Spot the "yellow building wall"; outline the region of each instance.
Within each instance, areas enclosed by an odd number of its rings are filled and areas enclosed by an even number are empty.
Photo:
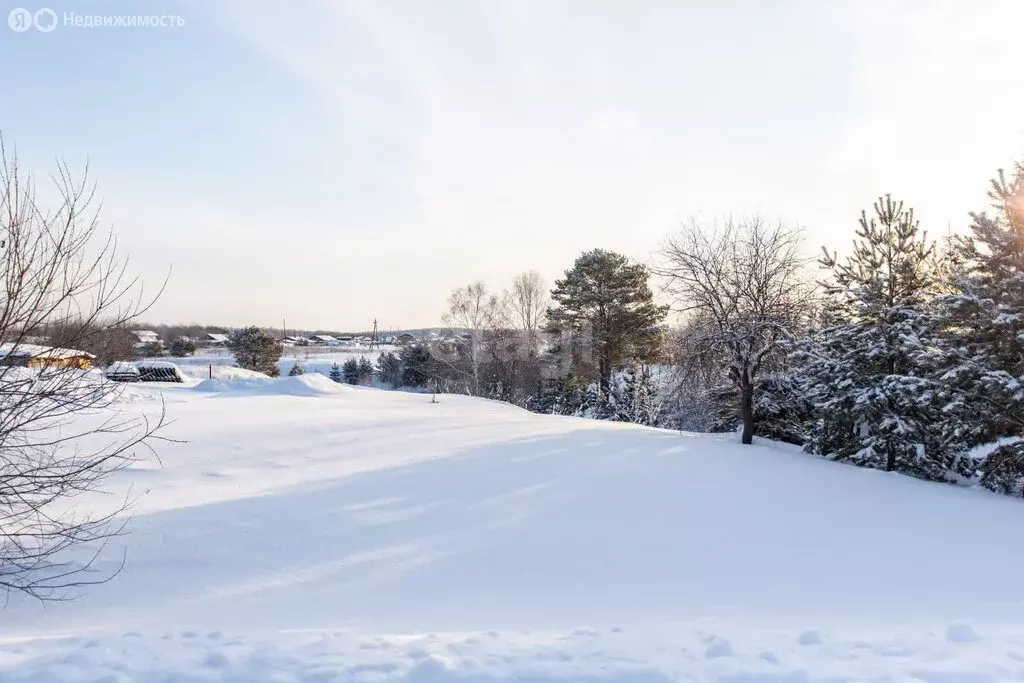
[[[33,358],[29,360],[29,367],[35,368],[42,367],[76,368],[85,370],[92,369],[91,359],[85,357],[51,359],[43,358]]]

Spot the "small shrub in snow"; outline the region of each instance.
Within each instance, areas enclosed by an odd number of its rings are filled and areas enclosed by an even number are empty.
[[[304,374],[303,368],[296,361],[291,368],[288,374],[290,376],[298,376]]]

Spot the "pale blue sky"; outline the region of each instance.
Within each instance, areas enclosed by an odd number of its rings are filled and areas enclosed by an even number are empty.
[[[115,229],[137,268],[154,283],[173,264],[169,287],[149,318],[169,322],[251,323],[328,328],[367,328],[375,316],[385,327],[436,324],[450,288],[481,278],[499,290],[519,271],[533,268],[554,279],[583,250],[602,246],[644,260],[683,217],[756,211],[806,227],[812,247],[847,245],[861,208],[885,191],[906,199],[933,234],[966,224],[966,211],[983,207],[986,178],[1024,153],[1024,94],[1016,68],[1024,2],[1006,2],[626,1],[301,0],[294,2],[50,2],[57,14],[166,14],[184,17],[183,28],[57,28],[52,33],[14,33],[0,23],[0,129],[30,167],[44,171],[58,154],[76,166],[88,158],[104,199],[103,221]],[[43,5],[3,0],[2,11]]]

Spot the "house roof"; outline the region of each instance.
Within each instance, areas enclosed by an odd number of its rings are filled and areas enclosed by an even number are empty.
[[[46,358],[56,360],[74,358],[95,358],[95,355],[81,350],[45,346],[33,344],[2,344],[0,348],[0,357],[5,357],[9,355],[20,356],[27,356],[31,358]]]
[[[321,341],[328,342],[338,341],[338,339],[330,335],[314,335],[310,338]]]
[[[212,341],[223,342],[227,342],[229,339],[229,335],[221,333],[208,333],[205,338]]]

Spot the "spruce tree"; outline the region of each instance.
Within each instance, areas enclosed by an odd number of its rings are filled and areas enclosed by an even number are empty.
[[[657,426],[660,414],[656,386],[648,366],[644,365],[632,364],[623,373],[615,394],[616,420],[649,426]]]
[[[874,204],[874,218],[862,212],[851,256],[843,260],[826,252],[820,263],[830,274],[826,287],[825,323],[796,354],[817,415],[808,429],[807,450],[863,466],[907,473],[927,479],[945,479],[948,475],[943,456],[930,434],[942,416],[935,411],[933,390],[918,361],[920,354],[933,343],[926,308],[936,288],[931,245],[911,210],[887,195]]]
[[[426,387],[434,375],[434,362],[429,348],[423,343],[402,347],[400,359],[403,367],[401,375],[401,382],[403,386],[415,388]]]
[[[371,384],[374,371],[373,365],[366,356],[361,356],[358,362],[357,369],[358,383],[361,385],[367,385]]]
[[[329,379],[335,382],[339,383],[343,382],[344,378],[341,367],[336,363],[334,363],[331,368],[329,372]]]
[[[296,361],[289,371],[288,376],[298,376],[304,374],[303,368]]]
[[[398,356],[392,352],[384,352],[377,358],[377,373],[382,383],[396,389],[401,385],[402,377],[402,363]]]
[[[354,385],[359,384],[359,368],[357,360],[354,358],[349,358],[343,365],[342,371],[344,380],[346,383]]]

